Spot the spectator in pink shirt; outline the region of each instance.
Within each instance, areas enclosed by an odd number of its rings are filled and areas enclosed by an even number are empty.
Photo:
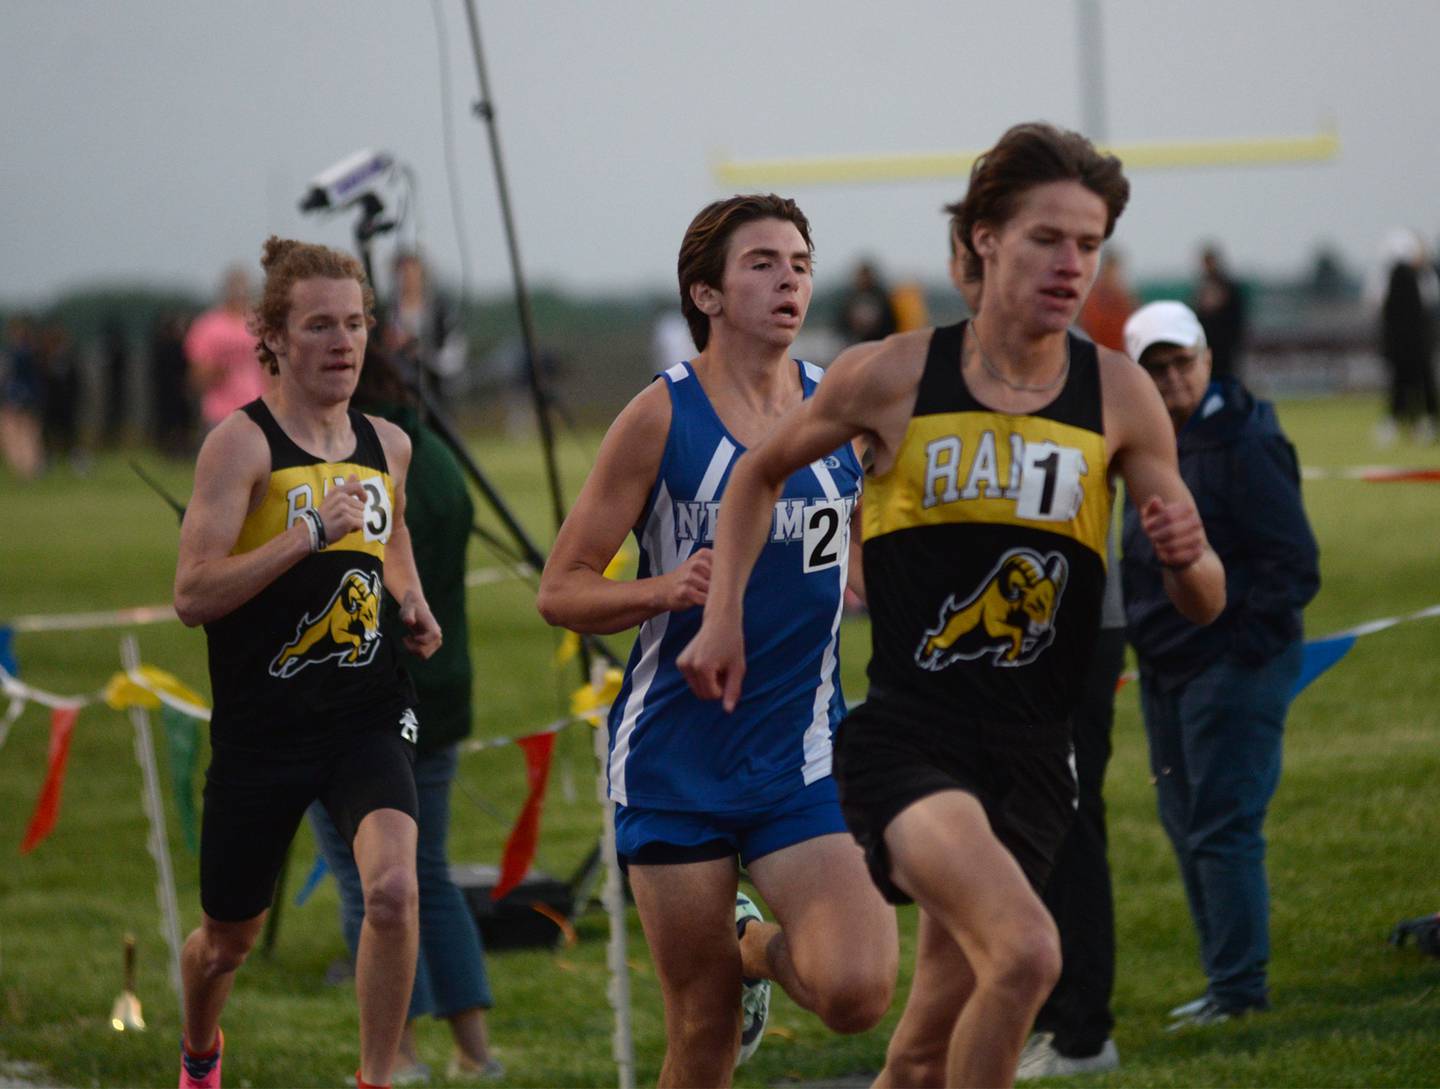
[[[233,411],[257,398],[266,391],[267,385],[257,354],[257,337],[250,332],[247,323],[251,308],[251,290],[248,275],[243,268],[235,267],[227,272],[223,283],[221,304],[199,316],[186,334],[184,346],[192,387],[200,396],[201,417],[207,432]]]

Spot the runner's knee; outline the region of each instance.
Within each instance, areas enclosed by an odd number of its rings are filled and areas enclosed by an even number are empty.
[[[418,920],[418,887],[414,872],[405,866],[398,865],[385,869],[364,891],[366,921],[373,926],[384,929],[401,929]]]
[[[1047,915],[1044,923],[1010,931],[998,942],[988,970],[978,973],[978,982],[1013,994],[1020,1001],[1043,1001],[1058,980],[1061,969],[1061,954],[1058,933]]]
[[[205,973],[212,976],[223,975],[237,970],[244,962],[253,946],[256,936],[253,932],[225,926],[214,926],[208,925],[203,928],[202,963]]]
[[[931,1039],[902,1041],[893,1038],[886,1057],[885,1068],[880,1081],[885,1084],[923,1089],[943,1087],[945,1083],[949,1040],[949,1033]]]
[[[887,974],[860,966],[854,969],[841,969],[816,995],[815,1013],[831,1031],[842,1034],[852,1034],[866,1031],[876,1025],[888,1010],[893,995],[895,979],[893,971]]]

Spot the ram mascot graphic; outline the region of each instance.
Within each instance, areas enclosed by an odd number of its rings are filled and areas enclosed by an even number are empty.
[[[1068,562],[1058,551],[1043,555],[1026,547],[1008,550],[975,592],[962,603],[952,593],[942,605],[937,625],[927,630],[914,655],[917,665],[926,670],[940,671],[958,660],[973,660],[989,654],[996,666],[1013,667],[1031,663],[1054,641],[1054,621],[1068,576]]]
[[[380,643],[379,621],[381,586],[380,573],[351,569],[343,575],[338,588],[326,606],[316,615],[305,614],[298,625],[295,639],[283,647],[269,666],[270,675],[288,679],[307,666],[337,659],[343,667],[363,667],[372,661]]]

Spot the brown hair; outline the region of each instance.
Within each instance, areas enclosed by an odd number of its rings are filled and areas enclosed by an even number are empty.
[[[808,220],[793,200],[773,194],[735,196],[711,203],[698,213],[687,228],[680,248],[677,266],[681,309],[689,327],[696,348],[703,351],[709,340],[709,317],[700,310],[691,297],[691,286],[700,283],[721,289],[729,239],[737,229],[746,223],[762,219],[779,219],[792,223],[798,230],[812,256],[814,251]]]
[[[1038,185],[1060,181],[1077,181],[1103,200],[1108,211],[1104,238],[1109,238],[1129,199],[1130,187],[1117,156],[1100,153],[1084,135],[1039,121],[1015,125],[1005,132],[995,146],[975,159],[965,197],[944,207],[951,217],[952,245],[958,242],[966,250],[962,256],[966,276],[979,279],[983,274],[982,262],[973,245],[973,229],[982,222],[1001,228],[1013,215],[1025,191]]]
[[[284,333],[291,307],[291,289],[296,282],[310,278],[353,279],[361,286],[367,327],[373,328],[375,296],[359,260],[349,254],[321,245],[280,238],[272,234],[263,245],[261,262],[266,274],[260,301],[250,322],[250,332],[257,337],[256,352],[261,363],[272,374],[279,374],[278,360],[265,343],[264,336]]]

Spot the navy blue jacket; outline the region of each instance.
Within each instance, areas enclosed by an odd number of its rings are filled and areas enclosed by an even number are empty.
[[[1164,591],[1161,567],[1128,494],[1124,511],[1122,577],[1128,637],[1135,648],[1143,671],[1165,690],[1183,683],[1226,654],[1245,665],[1260,666],[1303,636],[1301,612],[1319,588],[1318,549],[1302,505],[1298,465],[1295,450],[1281,430],[1272,403],[1255,398],[1234,379],[1214,380],[1178,437],[1179,471],[1196,502],[1209,541],[1225,567],[1227,599],[1223,614],[1210,626],[1197,626],[1178,613]]]

